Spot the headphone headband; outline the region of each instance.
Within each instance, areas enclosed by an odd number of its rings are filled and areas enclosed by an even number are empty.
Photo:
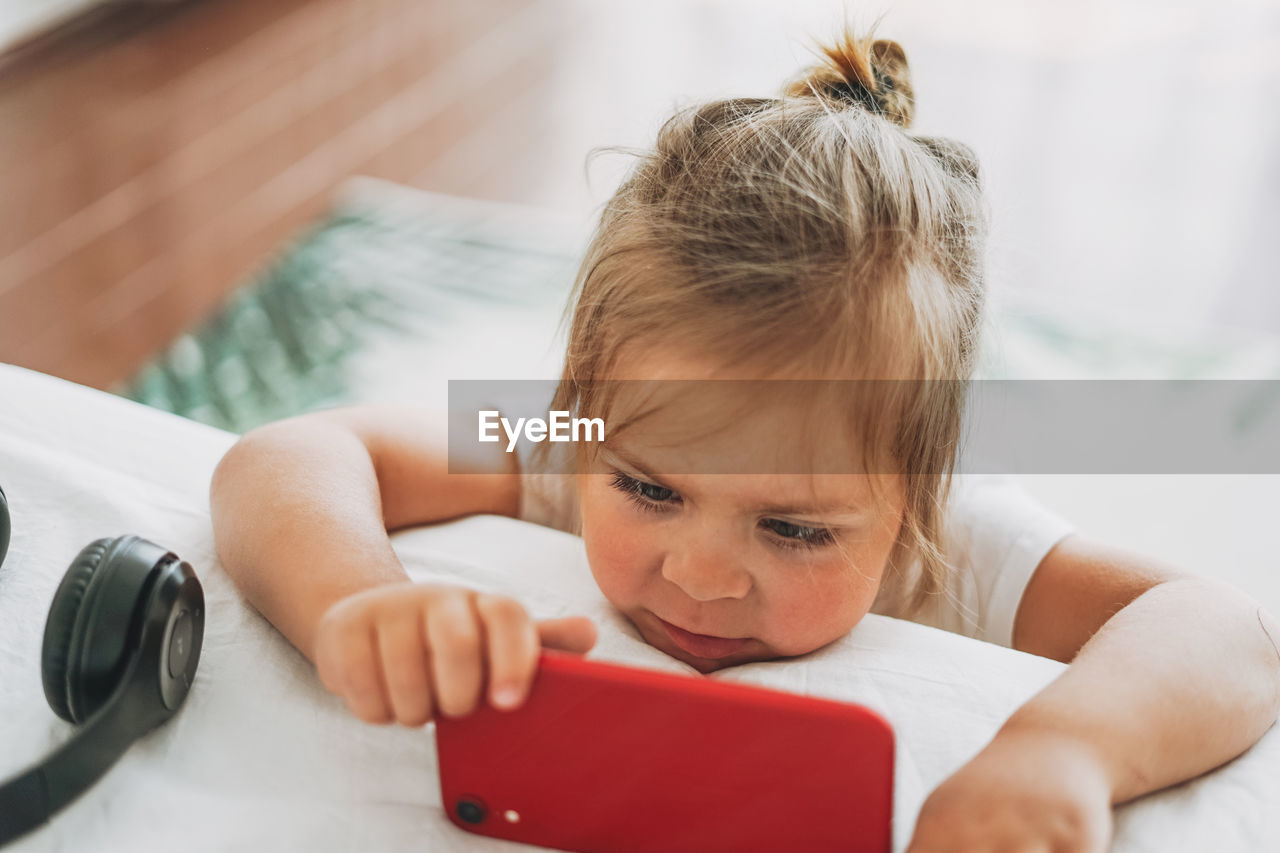
[[[134,741],[164,722],[182,705],[194,677],[203,640],[204,606],[202,589],[192,567],[161,547],[134,535],[96,541],[82,551],[55,594],[46,631],[42,665],[47,699],[59,714],[84,723],[74,736],[45,759],[0,786],[0,846],[41,825],[104,774]]]

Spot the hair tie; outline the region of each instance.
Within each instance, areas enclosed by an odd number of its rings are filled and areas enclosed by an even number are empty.
[[[860,81],[844,79],[832,86],[832,91],[836,96],[855,103],[882,117],[888,117],[888,110],[883,96],[895,89],[892,79],[878,68],[873,66],[871,70],[880,93],[872,91]]]

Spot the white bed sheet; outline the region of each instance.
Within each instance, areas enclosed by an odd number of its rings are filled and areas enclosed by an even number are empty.
[[[0,775],[16,771],[70,736],[72,727],[53,716],[42,695],[39,662],[44,621],[54,589],[73,556],[93,538],[133,532],[171,548],[195,567],[204,587],[208,607],[204,649],[193,691],[177,717],[133,747],[107,776],[44,828],[14,847],[21,851],[290,850],[498,851],[520,847],[467,835],[448,822],[440,807],[432,731],[364,725],[322,688],[308,662],[244,602],[215,559],[206,492],[212,469],[235,436],[112,396],[0,364],[0,477],[13,513],[13,540],[0,579]],[[1062,669],[1050,661],[905,622],[869,615],[848,637],[802,660],[744,665],[713,677],[866,703],[889,718],[898,736],[895,849],[902,849],[926,793],[978,750],[1012,711]],[[601,640],[592,657],[673,671],[690,670],[643,643],[625,621],[612,612],[590,580],[581,539],[502,517],[477,517],[396,535],[395,547],[415,578],[447,578],[514,594],[539,618],[582,612],[598,620]],[[1116,851],[1280,851],[1280,736],[1275,728],[1246,755],[1205,777],[1117,809]]]

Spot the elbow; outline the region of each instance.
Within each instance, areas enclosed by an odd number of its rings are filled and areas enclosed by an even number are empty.
[[[234,578],[239,563],[234,552],[234,545],[241,537],[237,535],[237,512],[245,496],[244,480],[254,467],[260,439],[251,432],[243,436],[222,456],[212,474],[209,489],[209,505],[215,548],[220,562],[225,570]]]
[[[237,469],[241,466],[243,457],[246,455],[245,444],[249,436],[246,434],[238,439],[221,458],[214,469],[210,482],[209,491],[210,509],[215,518],[215,528],[217,516],[221,507],[221,499],[232,486],[235,479]]]
[[[1210,633],[1206,635],[1206,643],[1221,637],[1222,647],[1214,667],[1233,685],[1219,697],[1224,702],[1223,709],[1239,715],[1239,733],[1251,735],[1250,744],[1255,741],[1280,718],[1280,622],[1254,599],[1237,588],[1218,580],[1196,578],[1178,582],[1191,594],[1187,601],[1186,618],[1205,615]]]
[[[1280,624],[1273,615],[1261,607],[1258,607],[1256,613],[1258,624],[1264,637],[1267,648],[1264,652],[1267,659],[1271,697],[1269,720],[1273,724],[1280,716]]]
[[[224,515],[247,474],[260,467],[265,456],[265,451],[277,430],[277,424],[269,424],[250,431],[239,438],[217,463],[212,475],[209,488],[210,509],[216,532],[219,525],[219,517]]]
[[[270,470],[280,451],[279,434],[289,429],[278,423],[272,423],[252,430],[239,438],[218,462],[211,477],[209,489],[209,505],[216,552],[223,567],[235,578],[242,563],[240,550],[248,539],[249,530],[255,518],[261,518],[266,509],[264,493],[273,475]]]

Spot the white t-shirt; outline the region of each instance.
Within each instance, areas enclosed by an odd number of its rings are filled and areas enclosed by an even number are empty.
[[[1011,476],[967,474],[954,476],[945,521],[948,560],[957,570],[948,578],[943,594],[933,597],[910,620],[1011,648],[1014,621],[1024,590],[1042,559],[1057,542],[1075,529],[1072,524],[1034,499]],[[519,518],[546,526],[581,535],[577,492],[573,477],[532,468],[531,445],[523,440],[516,447],[523,474]],[[910,589],[921,568],[917,558],[905,571],[905,588]],[[879,600],[871,612],[882,612]]]

